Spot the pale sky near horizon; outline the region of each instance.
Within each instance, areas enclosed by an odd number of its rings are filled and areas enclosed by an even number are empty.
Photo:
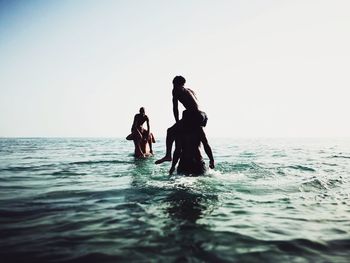
[[[199,98],[201,109],[208,113],[209,120],[206,129],[208,137],[349,137],[350,90],[350,0],[304,0],[300,1],[270,0],[211,1],[207,0],[157,1],[130,0],[126,1],[0,1],[0,137],[64,136],[73,137],[125,136],[129,133],[134,115],[142,105],[151,120],[151,128],[156,137],[165,137],[166,129],[174,123],[171,98],[172,80],[175,75],[183,75],[187,80],[186,86],[194,90]]]

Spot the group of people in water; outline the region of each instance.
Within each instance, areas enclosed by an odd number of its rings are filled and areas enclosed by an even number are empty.
[[[206,126],[208,118],[205,112],[199,110],[198,102],[195,94],[193,90],[184,87],[186,81],[184,77],[180,76],[176,76],[173,80],[172,100],[173,104],[173,112],[176,123],[171,127],[167,129],[166,142],[166,153],[164,157],[156,161],[156,165],[167,161],[172,162],[169,172],[171,175],[174,171],[178,162],[177,172],[182,174],[195,175],[202,174],[207,170],[200,151],[200,146],[202,142],[205,151],[209,159],[209,166],[212,170],[215,166],[212,151],[203,128]],[[135,156],[139,158],[145,157],[149,155],[153,155],[152,143],[156,143],[154,137],[150,130],[149,118],[145,113],[145,109],[141,107],[138,114],[135,115],[131,130],[131,134],[126,139],[133,140],[135,147]],[[182,118],[179,119],[178,101],[182,104],[185,109],[182,114]],[[175,149],[172,157],[172,146],[175,141]],[[142,128],[146,121],[147,129]]]

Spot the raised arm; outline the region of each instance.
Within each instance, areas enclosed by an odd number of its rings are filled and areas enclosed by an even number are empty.
[[[201,141],[203,144],[204,149],[210,161],[209,166],[212,170],[213,169],[215,168],[213,155],[212,152],[211,148],[209,144],[204,131],[202,127],[201,130]]]

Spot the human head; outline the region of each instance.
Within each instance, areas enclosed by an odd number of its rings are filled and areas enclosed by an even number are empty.
[[[184,77],[180,76],[176,76],[173,80],[173,85],[175,86],[179,86],[183,87],[186,81]]]
[[[139,109],[139,113],[143,115],[145,114],[145,110],[144,107],[142,107]]]

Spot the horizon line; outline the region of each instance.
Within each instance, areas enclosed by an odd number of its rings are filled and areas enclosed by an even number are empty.
[[[221,139],[350,139],[350,136],[206,136],[210,138]],[[0,136],[0,139],[121,139],[127,137],[125,136]],[[165,139],[165,136],[160,136],[162,137],[157,137],[160,139]]]

